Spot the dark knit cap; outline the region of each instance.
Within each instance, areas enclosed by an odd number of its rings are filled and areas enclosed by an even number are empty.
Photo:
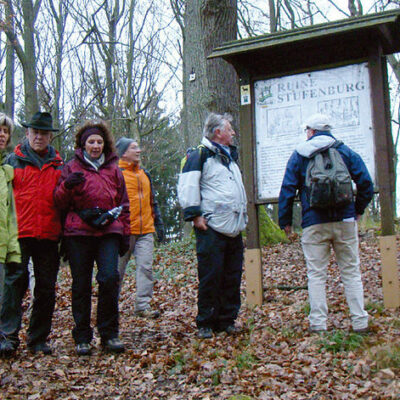
[[[98,135],[102,137],[104,140],[105,136],[105,132],[101,129],[97,127],[90,127],[84,131],[81,135],[80,142],[82,148],[84,147],[87,139],[92,135]]]
[[[120,159],[125,153],[131,143],[136,143],[136,140],[129,138],[125,137],[121,137],[116,143],[116,147],[118,156]]]

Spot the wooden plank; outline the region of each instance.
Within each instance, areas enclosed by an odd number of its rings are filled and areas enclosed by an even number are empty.
[[[323,44],[326,38],[334,36],[340,37],[343,41],[343,48],[346,44],[346,40],[358,37],[365,33],[365,41],[379,36],[385,38],[385,46],[386,54],[393,53],[399,51],[398,34],[399,14],[399,10],[389,10],[391,11],[365,15],[360,17],[313,25],[295,29],[261,35],[254,37],[233,41],[229,41],[214,49],[209,58],[223,57],[227,59],[235,55],[246,54],[248,58],[253,56],[249,53],[262,52],[275,52],[279,54],[285,51],[284,45],[295,43],[299,49],[312,42],[319,47]],[[339,53],[340,49],[336,46],[335,50]],[[365,43],[360,43],[360,47]]]
[[[256,195],[254,170],[255,172],[254,148],[255,150],[252,116],[252,108],[251,104],[255,100],[251,92],[251,103],[249,104],[242,104],[240,108],[240,134],[243,175],[243,179],[246,191],[248,203],[247,211],[249,220],[246,232],[246,241],[245,264],[247,292],[247,303],[261,305],[263,296],[262,289],[262,268],[259,235],[258,209],[255,200]],[[248,89],[247,85],[250,85],[250,79],[244,72],[240,76],[240,84]]]
[[[260,248],[259,237],[258,211],[255,201],[256,194],[255,183],[255,170],[254,149],[255,149],[252,118],[252,109],[251,104],[247,104],[240,107],[240,137],[242,161],[241,166],[243,170],[243,180],[246,191],[248,203],[248,211],[249,223],[246,231],[247,239],[247,248]],[[241,85],[243,85],[243,79],[241,79]],[[247,86],[249,82],[245,82]]]
[[[399,272],[397,257],[396,238],[395,234],[390,236],[386,236],[380,237],[380,248],[381,256],[382,278],[383,290],[384,308],[395,308],[400,307],[400,295]]]
[[[371,91],[373,126],[375,149],[376,155],[375,155],[379,193],[382,233],[383,236],[394,234],[394,205],[392,188],[394,187],[392,170],[393,171],[391,164],[393,160],[390,156],[391,147],[389,143],[392,139],[390,125],[387,110],[385,107],[387,100],[385,93],[385,89],[387,86],[387,75],[382,63],[387,61],[382,55],[382,50],[380,45],[377,43],[370,48],[370,56],[368,61]]]
[[[251,305],[256,305],[261,306],[263,301],[262,271],[261,256],[261,251],[258,247],[257,249],[246,249],[244,257],[245,264],[246,284],[246,302]]]

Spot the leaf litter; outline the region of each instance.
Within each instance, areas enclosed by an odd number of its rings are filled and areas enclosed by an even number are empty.
[[[308,332],[308,299],[306,270],[299,240],[263,248],[263,267],[264,304],[259,308],[245,305],[245,275],[242,284],[243,303],[237,322],[243,329],[241,334],[232,337],[223,333],[202,341],[197,339],[195,326],[197,285],[196,255],[192,243],[169,244],[158,248],[155,255],[154,274],[156,279],[152,306],[162,313],[158,320],[146,320],[134,316],[135,280],[134,267],[126,277],[120,300],[120,332],[127,351],[122,355],[102,353],[99,337],[95,334],[93,354],[89,357],[77,357],[71,334],[73,323],[70,306],[71,296],[71,279],[68,266],[61,267],[57,287],[57,302],[50,339],[54,352],[52,356],[32,355],[26,349],[26,328],[28,320],[24,313],[21,345],[15,358],[0,361],[1,399],[166,399],[170,400],[205,399],[399,399],[400,387],[400,332],[400,310],[384,310],[383,303],[380,258],[377,239],[369,235],[360,238],[360,256],[366,303],[370,317],[371,335],[360,338],[352,336],[348,310],[334,255],[330,260],[327,287],[327,296],[329,307],[328,334],[320,336]],[[94,281],[93,290],[92,323],[94,326],[97,297],[97,286]],[[28,295],[24,301],[24,311],[28,309],[29,299]]]

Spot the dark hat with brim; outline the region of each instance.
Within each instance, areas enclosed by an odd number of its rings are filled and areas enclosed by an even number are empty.
[[[59,129],[55,128],[53,128],[52,123],[52,117],[50,113],[46,112],[38,112],[33,115],[31,120],[30,122],[22,123],[22,126],[26,128],[33,128],[41,130],[50,131],[59,131]]]

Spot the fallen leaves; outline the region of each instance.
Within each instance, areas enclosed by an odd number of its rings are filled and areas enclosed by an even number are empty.
[[[67,267],[62,268],[58,282],[57,305],[54,317],[51,343],[55,350],[53,356],[30,355],[25,344],[25,327],[21,333],[22,343],[15,359],[0,361],[1,396],[5,399],[151,399],[185,400],[190,399],[261,399],[399,399],[399,369],[393,366],[391,355],[400,345],[400,310],[390,311],[383,310],[379,251],[374,237],[366,237],[360,241],[361,263],[366,300],[371,318],[373,334],[365,339],[360,346],[336,352],[326,350],[319,335],[309,335],[307,318],[308,308],[307,278],[300,244],[297,239],[288,244],[271,246],[263,250],[265,301],[262,307],[247,307],[244,303],[237,322],[243,327],[243,333],[235,336],[219,334],[208,340],[201,341],[196,338],[195,318],[196,314],[197,276],[195,251],[192,244],[175,244],[159,248],[155,257],[154,274],[156,278],[153,305],[163,313],[158,320],[146,320],[134,317],[135,280],[133,270],[126,278],[120,300],[120,332],[127,349],[124,354],[116,355],[102,353],[98,336],[93,341],[94,349],[92,357],[77,357],[71,334],[73,324],[70,307],[70,275]],[[335,347],[334,332],[339,332],[339,340],[350,340],[350,320],[341,282],[333,256],[329,268],[328,289],[330,342]],[[97,298],[94,284],[94,304]],[[95,303],[92,322],[95,323]],[[24,315],[24,327],[28,321]]]

